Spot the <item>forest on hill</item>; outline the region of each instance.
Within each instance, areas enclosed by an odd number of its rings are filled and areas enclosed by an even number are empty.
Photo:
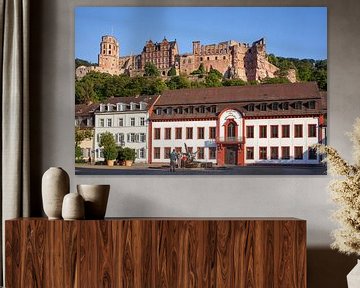
[[[118,97],[121,96],[150,95],[160,94],[166,89],[199,88],[206,87],[236,86],[287,83],[290,81],[285,77],[288,69],[295,69],[297,78],[300,82],[316,81],[320,90],[327,90],[327,60],[302,59],[278,57],[270,53],[268,60],[280,69],[276,78],[265,78],[260,82],[256,81],[246,82],[240,79],[225,79],[221,73],[215,69],[206,72],[202,64],[198,69],[192,73],[191,77],[180,75],[176,75],[175,69],[170,69],[167,79],[161,78],[158,69],[151,63],[146,64],[143,76],[131,77],[125,74],[121,75],[112,75],[105,73],[95,72],[91,72],[80,79],[75,79],[75,100],[76,104],[101,102],[112,96]],[[82,66],[90,66],[94,64],[82,59],[75,59],[75,68]]]

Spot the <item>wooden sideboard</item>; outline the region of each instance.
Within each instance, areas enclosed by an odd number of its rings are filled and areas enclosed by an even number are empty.
[[[37,287],[54,288],[73,287],[96,288],[105,287],[158,288],[163,287],[176,288],[192,287],[257,288],[268,287],[301,288],[306,287],[306,221],[292,218],[188,218],[120,218],[101,220],[87,220],[75,221],[49,220],[42,218],[23,218],[5,221],[6,259],[6,287]]]

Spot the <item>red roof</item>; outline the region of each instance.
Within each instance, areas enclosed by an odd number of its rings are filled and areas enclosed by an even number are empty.
[[[275,84],[249,85],[243,86],[218,87],[193,89],[168,90],[164,91],[162,95],[157,102],[155,106],[162,106],[183,105],[233,103],[244,102],[282,101],[287,100],[320,99],[321,96],[318,88],[316,82],[305,82],[303,83]]]

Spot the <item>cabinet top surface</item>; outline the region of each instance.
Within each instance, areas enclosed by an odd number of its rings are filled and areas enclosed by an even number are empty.
[[[125,221],[182,221],[305,221],[307,220],[297,218],[289,217],[108,217],[102,220],[74,220],[77,221]],[[49,220],[43,216],[43,218],[39,217],[31,217],[27,218],[21,218],[9,219],[5,221],[34,221],[32,220],[41,221],[66,221],[61,219],[57,220]]]

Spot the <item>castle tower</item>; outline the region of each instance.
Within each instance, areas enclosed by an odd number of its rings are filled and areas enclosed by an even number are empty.
[[[106,36],[102,36],[102,40],[100,44],[100,52],[98,56],[98,64],[100,69],[104,72],[112,74],[118,74],[115,72],[119,70],[119,44],[115,37],[107,35]]]
[[[193,53],[194,55],[198,55],[200,54],[201,44],[200,46],[200,41],[194,41],[192,42],[193,46]]]

